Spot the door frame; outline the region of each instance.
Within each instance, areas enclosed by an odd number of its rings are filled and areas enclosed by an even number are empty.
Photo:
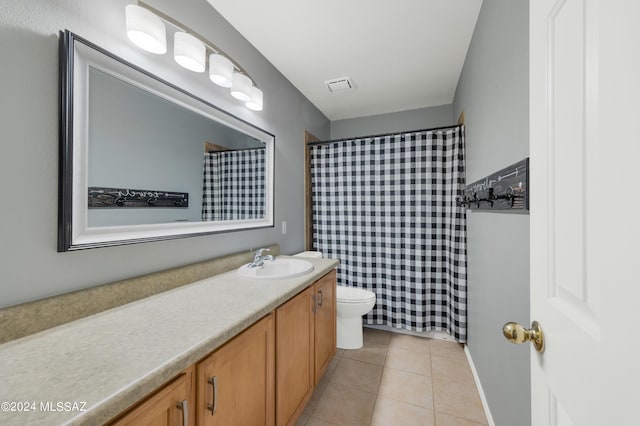
[[[305,153],[304,158],[304,205],[304,228],[305,242],[304,246],[305,250],[313,250],[313,222],[312,199],[311,167],[310,144],[312,142],[318,142],[321,140],[306,130],[304,132],[304,149]]]

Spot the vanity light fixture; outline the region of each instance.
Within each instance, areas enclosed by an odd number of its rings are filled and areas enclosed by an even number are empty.
[[[142,0],[138,0],[136,4],[127,5],[125,8],[127,35],[132,42],[142,49],[155,54],[165,54],[167,50],[165,22],[177,29],[174,35],[174,58],[176,62],[185,68],[195,72],[204,72],[206,68],[206,58],[209,53],[209,77],[212,82],[222,87],[230,88],[230,92],[233,97],[245,103],[246,107],[254,111],[263,111],[263,92],[255,86],[249,75],[241,66],[212,43],[180,22],[149,5]]]

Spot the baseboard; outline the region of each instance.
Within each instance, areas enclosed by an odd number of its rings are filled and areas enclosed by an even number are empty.
[[[469,350],[467,345],[464,345],[464,351],[471,369],[476,386],[486,415],[489,426],[495,426],[495,423],[492,417],[490,409],[483,389],[478,375],[474,364]]]

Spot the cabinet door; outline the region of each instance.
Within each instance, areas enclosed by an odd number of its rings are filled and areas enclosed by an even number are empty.
[[[334,270],[324,276],[314,284],[317,303],[315,326],[315,385],[317,386],[329,365],[336,351],[336,271]]]
[[[172,426],[189,424],[189,420],[193,418],[193,395],[192,386],[194,373],[192,368],[191,368],[168,384],[159,389],[147,399],[130,411],[109,425],[119,426],[130,425],[161,426]]]
[[[276,309],[276,406],[276,418],[278,426],[292,424],[302,412],[314,389],[314,315],[313,310],[315,309],[314,290],[313,286],[308,288]]]
[[[197,365],[197,415],[198,425],[216,425],[220,426],[241,425],[273,425],[275,420],[274,405],[274,392],[275,386],[274,377],[274,346],[275,342],[273,314],[269,314],[209,356]]]

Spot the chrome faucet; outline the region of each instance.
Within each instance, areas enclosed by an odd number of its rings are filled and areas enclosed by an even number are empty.
[[[256,251],[256,252],[254,256],[253,262],[246,266],[250,268],[261,267],[264,265],[264,261],[266,260],[275,261],[275,260],[274,256],[270,254],[264,255],[262,254],[269,251],[270,253],[270,249],[266,248],[261,248]]]

